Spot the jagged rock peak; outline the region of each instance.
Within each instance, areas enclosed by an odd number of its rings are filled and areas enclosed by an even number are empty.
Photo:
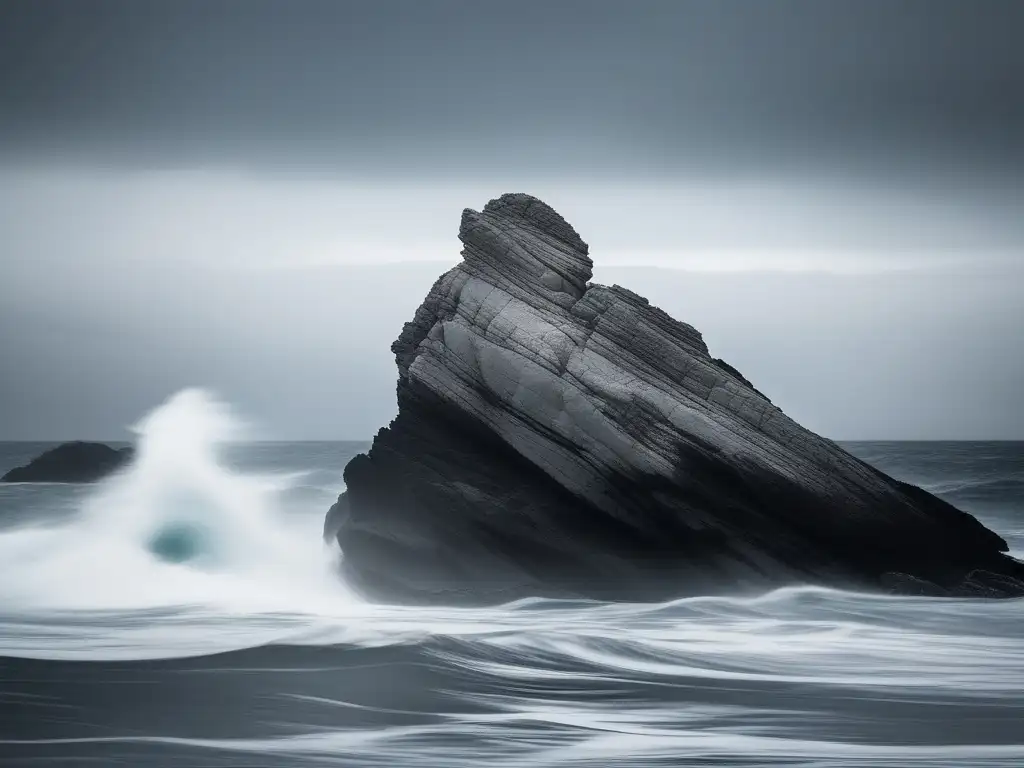
[[[506,193],[500,197],[489,201],[484,209],[484,213],[521,220],[556,238],[587,255],[589,251],[589,247],[570,224],[550,206],[537,198],[524,193]]]
[[[468,208],[463,211],[459,237],[466,246],[462,254],[467,265],[483,272],[502,276],[526,287],[528,283],[539,284],[547,289],[570,295],[573,301],[581,297],[593,274],[593,263],[589,256],[589,247],[570,224],[550,206],[537,198],[523,193],[509,193],[488,202],[481,213]]]

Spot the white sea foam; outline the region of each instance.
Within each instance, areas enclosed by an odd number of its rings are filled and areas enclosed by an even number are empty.
[[[246,475],[227,469],[220,460],[219,449],[244,435],[243,425],[226,406],[202,390],[188,389],[175,395],[136,424],[138,443],[135,459],[124,471],[97,485],[73,522],[63,527],[25,528],[0,534],[0,559],[4,564],[5,578],[0,581],[0,599],[9,607],[48,609],[135,609],[177,605],[202,606],[211,610],[294,610],[303,606],[352,600],[332,571],[332,554],[316,533],[317,520],[287,518],[275,507],[281,490],[295,477]]]

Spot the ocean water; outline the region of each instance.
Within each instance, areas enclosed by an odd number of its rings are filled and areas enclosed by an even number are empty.
[[[0,484],[0,765],[121,766],[563,766],[973,766],[1024,767],[1024,602],[872,596],[814,588],[788,588],[753,599],[693,598],[653,605],[537,600],[484,609],[369,605],[350,593],[336,575],[337,553],[320,540],[323,515],[342,487],[342,467],[365,443],[250,443],[224,406],[196,390],[180,394],[139,422],[139,456],[123,473],[96,485]],[[848,449],[884,470],[933,491],[975,514],[1024,553],[1024,443],[875,443],[848,443]],[[37,455],[47,444],[0,443],[0,473]]]

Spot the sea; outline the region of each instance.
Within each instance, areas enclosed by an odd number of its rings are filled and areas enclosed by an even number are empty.
[[[338,550],[322,541],[323,516],[343,487],[342,468],[367,442],[255,442],[222,401],[192,389],[159,406],[136,425],[137,458],[120,473],[98,484],[0,484],[0,766],[264,767],[319,766],[532,768],[538,766],[796,766],[820,768],[952,766],[1018,768],[1024,765],[1024,601],[895,597],[800,586],[745,598],[705,597],[644,604],[533,599],[487,608],[408,607],[369,603],[350,591],[338,575]],[[973,513],[1024,555],[1024,442],[855,442],[844,447],[891,475],[910,481]],[[0,443],[0,474],[53,445],[44,443]]]

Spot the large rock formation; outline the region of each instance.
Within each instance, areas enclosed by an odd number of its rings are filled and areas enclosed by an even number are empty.
[[[26,465],[12,469],[0,478],[0,482],[44,482],[83,483],[97,481],[119,469],[129,461],[133,454],[133,448],[116,449],[101,443],[75,441],[62,444],[41,454]]]
[[[439,278],[392,348],[397,358],[399,414],[345,470],[346,491],[328,514],[324,535],[336,536],[344,552],[343,566],[351,583],[372,597],[405,601],[494,601],[537,594],[639,599],[684,595],[762,590],[791,583],[815,583],[925,594],[1024,595],[1024,564],[1005,556],[1005,542],[973,517],[917,488],[893,479],[790,420],[734,368],[710,355],[700,333],[622,287],[591,284],[592,266],[587,244],[552,208],[529,195],[511,194],[489,202],[482,212],[464,210],[460,230],[463,262]]]

